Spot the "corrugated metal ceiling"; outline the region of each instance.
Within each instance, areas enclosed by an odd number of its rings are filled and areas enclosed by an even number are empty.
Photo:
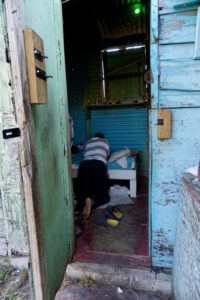
[[[120,39],[127,37],[131,38],[134,36],[146,35],[148,31],[147,29],[148,9],[148,0],[71,0],[63,4],[64,27],[69,37],[70,35],[70,41],[74,41],[75,44],[86,43],[95,45],[105,44],[105,41]],[[139,7],[139,12],[137,15],[134,11]]]
[[[107,0],[99,1],[89,0],[89,4],[93,11],[103,39],[113,39],[120,38],[126,36],[144,33],[146,33],[146,6],[145,1],[139,0]],[[135,15],[135,11],[136,7],[140,9],[140,13],[136,14]]]

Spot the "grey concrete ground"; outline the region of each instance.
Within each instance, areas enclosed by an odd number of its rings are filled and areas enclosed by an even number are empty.
[[[89,278],[94,281],[103,284],[107,284],[124,287],[130,289],[145,291],[161,292],[167,294],[171,295],[171,275],[166,273],[160,272],[155,272],[150,269],[138,269],[129,268],[98,264],[82,262],[73,262],[75,263],[68,264],[66,272],[68,278],[77,280],[86,280]]]
[[[27,262],[27,259],[18,259],[20,260],[0,257],[0,299],[5,300],[31,300],[31,290],[28,275],[28,270],[24,266],[27,266],[27,264],[25,265],[24,262]]]
[[[68,265],[67,272],[64,277],[63,282],[54,300],[137,300],[171,300],[170,294],[171,290],[170,285],[171,277],[165,274],[160,274],[154,275],[152,271],[150,274],[147,270],[135,270],[124,268],[118,268],[104,265],[81,263],[74,263]],[[23,259],[19,260],[12,260],[12,266],[10,260],[3,258],[5,259],[0,259],[0,299],[25,300],[31,300],[31,290],[26,267],[27,261]]]
[[[160,273],[158,274],[150,270],[135,269],[112,266],[88,263],[75,262],[68,265],[64,279],[61,287],[54,300],[130,300],[171,300],[171,274]]]
[[[170,296],[161,292],[145,291],[140,290],[140,291],[128,288],[123,288],[109,283],[105,284],[96,283],[96,282],[89,278],[86,280],[69,280],[66,275],[61,288],[57,294],[54,300],[119,300],[170,300],[171,298]]]

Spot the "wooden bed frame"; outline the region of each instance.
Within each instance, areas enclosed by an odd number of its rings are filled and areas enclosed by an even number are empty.
[[[120,170],[112,169],[108,169],[108,171],[109,179],[114,180],[127,180],[129,181],[130,193],[130,197],[136,197],[137,193],[137,168],[138,164],[137,160],[137,156],[135,156],[136,160],[135,165],[135,169],[129,170],[124,170],[118,169]],[[78,172],[78,168],[79,167],[73,168],[73,164],[72,166],[72,178],[77,178]]]

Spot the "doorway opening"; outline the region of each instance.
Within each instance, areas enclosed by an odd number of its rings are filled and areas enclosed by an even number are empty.
[[[149,43],[149,4],[147,0],[71,0],[63,2],[63,13],[68,97],[69,112],[74,124],[74,137],[72,154],[74,191],[76,194],[76,179],[77,169],[81,154],[81,149],[88,138],[93,136],[95,132],[102,132],[110,143],[111,153],[118,153],[124,150],[137,151],[138,155],[132,155],[133,151],[126,156],[119,157],[117,161],[119,170],[115,176],[110,171],[110,191],[114,200],[118,198],[118,204],[124,216],[117,228],[111,228],[107,226],[101,226],[95,222],[95,215],[99,209],[93,211],[92,216],[84,225],[83,230],[76,240],[76,257],[78,261],[83,261],[134,267],[139,266],[149,266],[149,217],[148,194],[149,155],[148,146],[148,114],[150,106],[150,66]],[[133,172],[135,175],[134,180],[135,188],[131,188],[132,176]],[[129,159],[134,159],[134,166],[132,160],[129,166]]]

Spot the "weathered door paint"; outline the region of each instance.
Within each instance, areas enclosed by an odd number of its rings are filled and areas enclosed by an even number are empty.
[[[55,0],[51,1],[47,0],[38,1],[33,3],[31,0],[24,1],[25,23],[34,30],[43,38],[45,53],[48,57],[46,61],[46,66],[47,74],[54,77],[48,80],[48,105],[35,106],[32,108],[35,127],[35,139],[37,167],[37,177],[39,186],[41,215],[44,233],[44,249],[47,271],[49,298],[53,300],[53,295],[60,284],[65,270],[67,260],[71,257],[73,249],[73,216],[70,174],[69,153],[70,153],[66,138],[67,134],[67,125],[68,117],[65,67],[63,38],[62,19],[61,0]]]
[[[179,199],[180,178],[186,169],[196,164],[199,160],[200,138],[198,131],[200,124],[200,87],[199,82],[200,60],[193,60],[195,41],[195,36],[197,17],[197,6],[193,6],[174,8],[172,0],[152,1],[151,14],[152,27],[151,38],[151,65],[154,81],[152,85],[152,109],[150,113],[151,176],[150,199],[151,229],[151,243],[152,265],[156,267],[171,267],[173,262],[173,253],[176,230],[176,222]],[[157,139],[157,109],[166,108],[171,109],[172,113],[172,135],[171,139],[161,140]]]
[[[0,136],[0,256],[5,256],[13,254],[18,254],[22,255],[29,254],[29,245],[28,241],[26,220],[24,216],[25,211],[24,202],[24,193],[21,178],[21,168],[19,160],[20,155],[19,150],[19,138],[16,138],[4,140],[2,134]],[[11,70],[9,61],[6,58],[6,52],[5,50],[8,46],[5,11],[3,8],[4,4],[0,3],[0,87],[1,91],[0,96],[0,132],[7,128],[17,127],[14,105],[12,98],[12,90],[9,84],[8,84],[11,79]]]
[[[25,107],[19,107],[19,110],[25,111],[26,121],[22,124],[18,124],[21,130],[22,138],[30,141],[25,150],[32,160],[32,165],[26,165],[26,160],[22,167],[27,169],[28,173],[27,175],[31,184],[34,208],[27,211],[27,218],[29,226],[32,220],[36,222],[36,231],[29,230],[33,271],[35,288],[35,297],[37,300],[44,299],[54,299],[54,296],[62,281],[66,266],[67,261],[69,261],[73,252],[73,219],[72,196],[70,173],[69,167],[70,163],[69,139],[67,99],[64,53],[62,27],[62,17],[61,2],[58,0],[49,1],[45,0],[34,2],[30,0],[26,1],[20,1],[12,0],[6,5],[7,11],[7,17],[10,28],[9,35],[10,46],[13,46],[13,35],[16,43],[11,54],[15,55],[12,61],[13,82],[18,91],[21,89],[22,93],[20,98]],[[48,57],[46,64],[47,74],[54,77],[48,80],[48,104],[35,106],[30,106],[28,102],[26,67],[23,44],[23,30],[25,26],[29,26],[43,38],[44,42],[45,53]],[[35,240],[35,246],[39,252],[39,259],[36,265],[33,255],[35,253],[33,247],[32,236]],[[28,192],[25,196],[25,202],[30,201]],[[18,63],[20,72],[16,74],[16,62]],[[31,130],[24,131],[28,126]],[[31,215],[34,210],[35,216]],[[36,281],[39,277],[41,282]],[[27,190],[26,185],[23,189]]]

